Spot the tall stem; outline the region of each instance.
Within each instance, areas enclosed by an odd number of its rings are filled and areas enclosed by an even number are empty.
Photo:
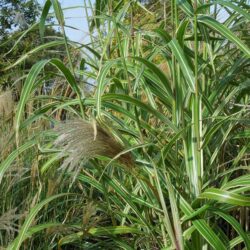
[[[194,125],[193,136],[195,139],[195,153],[196,157],[195,162],[196,170],[195,168],[197,178],[196,183],[195,191],[195,195],[198,196],[199,195],[201,191],[202,181],[202,175],[203,171],[202,166],[202,152],[200,148],[201,144],[200,142],[201,138],[201,132],[202,134],[201,128],[202,130],[201,117],[201,100],[199,90],[198,65],[198,56],[199,50],[198,35],[198,31],[197,10],[197,0],[195,0],[194,3],[194,47],[195,57],[194,61],[195,81],[195,95],[193,105],[193,119]]]

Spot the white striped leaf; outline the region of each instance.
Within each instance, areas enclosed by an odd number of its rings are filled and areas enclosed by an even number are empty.
[[[250,57],[250,49],[229,29],[224,25],[220,23],[214,19],[208,16],[202,16],[198,18],[198,21],[205,24],[211,28],[215,30],[237,46],[247,57]]]
[[[180,65],[183,75],[189,87],[191,92],[195,92],[195,85],[194,74],[189,65],[183,50],[176,39],[173,39],[173,40],[168,43],[170,44],[168,44]]]
[[[215,200],[219,202],[224,203],[241,206],[250,206],[250,198],[242,195],[237,194],[232,191],[231,192],[222,190],[215,188],[210,188],[206,190],[199,196],[199,198],[204,199],[210,199]]]

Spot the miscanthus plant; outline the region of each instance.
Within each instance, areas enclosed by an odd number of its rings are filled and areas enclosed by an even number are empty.
[[[55,0],[46,0],[39,24],[40,33],[43,39],[47,14],[55,15],[62,32],[62,37],[55,37],[54,41],[42,45],[23,55],[18,61],[5,67],[1,72],[7,72],[40,51],[64,44],[67,55],[64,61],[56,58],[47,58],[35,63],[25,78],[13,123],[14,131],[9,143],[16,146],[13,151],[1,158],[0,171],[1,198],[0,235],[0,245],[8,249],[190,249],[250,249],[249,228],[250,183],[249,166],[249,113],[250,109],[249,86],[249,1],[228,1],[224,0],[208,1],[149,1],[153,5],[139,1],[96,1],[94,5],[91,1],[84,1],[84,8],[89,24],[90,44],[80,44],[70,41],[65,35],[65,23],[60,3]],[[159,10],[161,14],[159,21],[156,17]]]

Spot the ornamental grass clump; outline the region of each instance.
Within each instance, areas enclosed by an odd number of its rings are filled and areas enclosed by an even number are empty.
[[[16,142],[12,151],[0,159],[0,174],[2,178],[0,189],[0,211],[6,211],[18,207],[18,213],[27,215],[25,220],[19,220],[19,232],[11,237],[6,237],[6,233],[0,230],[0,244],[8,249],[142,249],[208,250],[250,249],[249,224],[250,191],[249,156],[250,133],[249,128],[249,63],[250,51],[246,31],[250,24],[247,3],[223,0],[206,3],[199,1],[160,1],[153,7],[151,1],[108,1],[96,1],[96,7],[89,6],[92,1],[85,1],[86,17],[90,13],[89,22],[90,43],[81,45],[70,40],[65,34],[63,12],[59,0],[46,1],[39,28],[42,36],[45,31],[45,20],[54,13],[62,32],[62,36],[26,52],[14,63],[6,65],[5,71],[21,66],[22,72],[22,88],[16,110],[14,130]],[[51,51],[64,44],[67,56],[63,59],[53,54],[45,60],[37,60],[35,53]],[[141,16],[150,17],[151,12],[160,18],[153,30],[144,29]],[[29,72],[23,70],[23,64],[29,58],[35,58],[36,62]],[[27,170],[19,179],[18,172],[13,170],[15,166]],[[53,131],[47,131],[48,125],[59,123]],[[51,86],[52,91],[44,91],[46,86]],[[5,136],[0,142],[6,147]],[[225,21],[218,18],[223,12]],[[87,122],[93,118],[99,123]],[[88,93],[85,86],[92,86]],[[116,167],[119,163],[128,167]],[[22,34],[16,46],[20,45]],[[133,150],[133,156],[128,152]]]

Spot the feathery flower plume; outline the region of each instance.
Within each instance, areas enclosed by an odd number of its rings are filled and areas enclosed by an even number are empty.
[[[20,220],[21,215],[16,214],[16,212],[17,208],[13,208],[15,209],[11,209],[0,216],[0,230],[5,230],[9,233],[16,232],[18,231],[18,224],[16,222],[19,218]]]
[[[98,125],[82,120],[71,120],[57,126],[55,129],[59,135],[54,144],[62,149],[62,155],[69,155],[64,161],[62,167],[69,167],[69,169],[74,169],[78,165],[80,161],[85,160],[99,156],[105,156],[113,158],[123,151],[123,148],[111,135]],[[133,166],[133,161],[130,153],[124,153],[119,156],[118,161],[128,167]]]
[[[14,109],[14,102],[12,96],[12,92],[9,90],[1,93],[0,91],[0,119],[3,118],[8,118],[12,113]]]

